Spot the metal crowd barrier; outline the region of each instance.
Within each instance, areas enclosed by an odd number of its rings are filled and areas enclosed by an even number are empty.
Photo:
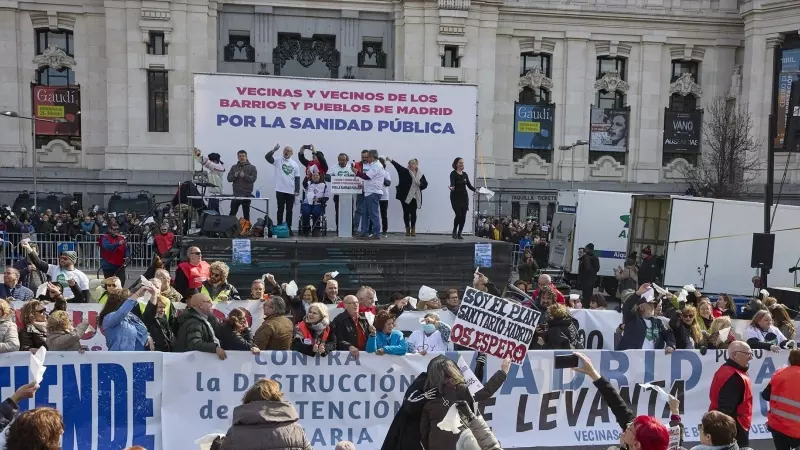
[[[60,252],[66,250],[75,250],[79,258],[75,266],[86,272],[93,272],[100,269],[100,252],[97,242],[101,235],[93,234],[82,234],[72,237],[66,234],[51,234],[35,233],[31,234],[15,233],[1,233],[0,237],[2,246],[0,254],[4,268],[25,257],[26,253],[19,245],[23,239],[28,238],[38,249],[39,257],[44,261],[56,265]],[[155,253],[153,238],[139,235],[130,235],[121,233],[126,236],[127,244],[130,249],[130,268],[148,268]]]

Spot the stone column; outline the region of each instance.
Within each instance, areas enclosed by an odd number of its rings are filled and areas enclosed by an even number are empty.
[[[347,66],[352,66],[353,69],[352,74],[358,78],[358,54],[361,50],[361,38],[359,16],[359,12],[352,10],[341,10],[342,19],[340,22],[340,29],[338,47],[341,57],[341,61],[339,71],[340,77],[345,75]]]
[[[560,144],[556,141],[555,145],[568,145],[578,140],[588,140],[589,126],[589,105],[593,102],[592,98],[594,93],[590,83],[594,78],[594,66],[589,65],[590,56],[588,46],[591,36],[590,32],[574,31],[567,31],[565,35],[566,41],[566,53],[564,71],[566,82],[564,88],[565,94],[564,105],[560,111],[556,111],[564,125],[564,139]],[[554,162],[558,161],[557,165],[559,174],[556,178],[562,180],[570,180],[574,155],[574,166],[575,180],[584,180],[588,157],[588,146],[575,147],[574,151],[563,151],[555,150]]]
[[[480,19],[478,23],[478,40],[467,47],[467,53],[476,56],[475,60],[469,63],[474,63],[477,74],[478,92],[478,132],[480,136],[476,158],[480,155],[486,163],[487,157],[491,159],[491,163],[486,165],[486,178],[495,178],[493,159],[494,151],[494,129],[493,124],[494,118],[495,92],[497,72],[493,63],[496,56],[498,8],[484,5],[484,9],[480,13]],[[482,177],[483,173],[476,163],[476,177]],[[463,64],[466,58],[461,58]],[[474,47],[471,51],[468,47]]]
[[[397,70],[395,78],[400,81],[406,81],[411,80],[420,81],[424,80],[425,52],[426,44],[424,9],[416,5],[412,8],[408,7],[408,3],[403,2],[400,10],[397,15],[401,16],[403,21],[402,33],[396,40],[398,50],[396,54],[401,63],[396,64]],[[431,45],[436,45],[435,40]]]
[[[107,101],[108,145],[106,150],[105,169],[128,169],[126,155],[129,143],[129,108],[128,104],[130,83],[128,66],[129,62],[128,35],[129,24],[125,2],[121,0],[109,0],[104,3],[106,25],[105,34],[105,42],[107,58]],[[145,97],[145,107],[141,114],[147,114]]]
[[[640,183],[658,183],[660,175],[660,165],[663,142],[663,114],[665,103],[661,96],[661,91],[664,83],[670,81],[662,78],[664,72],[663,68],[665,64],[663,46],[666,41],[666,36],[644,36],[639,55],[640,64],[638,72],[640,99],[633,99],[631,116],[636,116],[639,120],[632,120],[632,125],[638,123],[638,145],[630,146],[629,153],[630,163],[629,180]],[[629,72],[635,70],[632,63]]]
[[[496,41],[496,58],[494,64],[496,74],[494,95],[493,134],[494,145],[492,154],[493,164],[493,177],[501,179],[514,176],[513,159],[513,124],[514,116],[513,103],[518,100],[519,64],[519,41],[512,37],[513,30],[504,30],[503,34],[498,33]]]
[[[767,40],[767,36],[755,34],[753,28],[745,27],[745,47],[743,65],[742,93],[738,101],[747,103],[753,123],[752,135],[756,141],[761,141],[762,145],[759,151],[759,159],[763,161],[767,160],[768,138],[768,122],[772,103],[773,59],[773,49],[782,42],[781,35],[774,35]],[[759,179],[753,182],[762,184],[765,180],[766,170],[759,170]]]
[[[30,106],[23,106],[20,101],[23,97],[30,99],[30,94],[20,95],[19,89],[29,89],[27,82],[23,83],[19,76],[27,73],[31,78],[35,73],[19,67],[17,52],[21,50],[17,43],[18,9],[14,7],[10,9],[0,9],[0,78],[3,82],[4,89],[0,89],[0,104],[3,108],[15,111],[22,115],[26,115],[30,110]],[[0,167],[16,167],[31,166],[33,156],[30,125],[29,121],[16,119],[0,118]],[[23,53],[28,60],[34,57],[32,53]],[[30,157],[25,155],[30,152]]]
[[[274,29],[274,18],[272,6],[255,6],[255,42],[254,46],[256,50],[255,62],[266,64],[266,70],[273,74],[274,72],[272,65],[272,55],[273,49],[277,44],[277,34]]]

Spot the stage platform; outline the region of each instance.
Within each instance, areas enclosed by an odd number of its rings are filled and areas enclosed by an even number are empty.
[[[286,239],[268,238],[251,238],[251,264],[232,264],[233,250],[231,239],[186,236],[181,239],[182,261],[189,246],[200,247],[205,261],[222,260],[231,266],[229,281],[237,287],[243,296],[248,294],[252,281],[266,273],[272,273],[280,283],[294,280],[301,287],[308,284],[318,284],[326,272],[338,271],[340,292],[353,293],[360,285],[369,285],[377,291],[380,302],[386,302],[392,293],[401,292],[416,296],[421,285],[427,285],[440,291],[450,288],[462,290],[467,284],[471,286],[475,269],[476,244],[491,244],[491,267],[480,267],[481,271],[501,288],[508,282],[511,271],[512,244],[468,236],[461,240],[455,240],[449,235],[420,235],[413,237],[391,234],[380,240],[362,240],[332,236],[307,238],[295,237]]]

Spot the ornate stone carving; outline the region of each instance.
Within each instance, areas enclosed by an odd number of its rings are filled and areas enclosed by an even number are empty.
[[[32,61],[37,65],[37,69],[48,67],[57,70],[64,68],[68,68],[72,69],[76,64],[75,59],[65,53],[65,51],[52,44],[41,54],[36,56]]]
[[[684,158],[676,158],[664,165],[663,171],[664,179],[668,180],[681,181],[687,178],[686,174],[692,169],[692,165]]]
[[[734,99],[738,98],[741,93],[742,73],[742,65],[735,65],[731,79],[731,86],[729,90],[728,97],[730,99]]]
[[[45,166],[77,166],[80,162],[81,151],[72,146],[68,143],[60,139],[54,139],[44,146],[36,149],[36,157],[39,164]]]
[[[697,84],[695,82],[691,73],[685,72],[677,80],[670,85],[669,90],[669,94],[671,95],[676,93],[682,96],[693,95],[698,98],[702,96],[702,88]]]
[[[234,42],[231,42],[223,48],[225,62],[255,62],[255,48],[251,46],[248,40],[239,39]],[[237,38],[231,37],[232,40]]]
[[[536,89],[543,88],[551,91],[553,87],[553,81],[543,73],[539,67],[535,67],[527,72],[524,76],[520,77],[518,83],[518,92],[522,92],[525,88]]]
[[[605,72],[601,78],[595,81],[594,86],[594,91],[619,92],[626,95],[630,87],[626,81],[622,80],[617,70],[610,70],[612,71]]]
[[[292,60],[296,61],[304,67],[308,68],[317,60],[324,62],[331,72],[331,78],[338,78],[338,71],[340,64],[340,52],[336,49],[334,37],[316,35],[311,38],[303,38],[298,34],[279,33],[278,38],[278,44],[273,50],[273,59],[275,75],[280,75],[281,70],[288,60]]]
[[[470,6],[471,0],[438,0],[438,8],[448,10],[469,10]]]
[[[386,69],[386,53],[382,51],[382,42],[365,42],[362,43],[362,51],[357,54],[358,67],[369,68],[375,68]]]
[[[597,178],[615,178],[619,179],[625,176],[625,166],[615,160],[612,156],[604,155],[593,163],[589,165],[590,175]]]
[[[535,153],[529,153],[516,162],[514,162],[514,170],[515,174],[527,178],[546,179],[549,175],[552,164],[547,162]]]

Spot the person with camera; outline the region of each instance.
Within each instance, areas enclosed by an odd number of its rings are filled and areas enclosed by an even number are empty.
[[[319,173],[322,179],[324,180],[329,168],[323,153],[317,150],[313,144],[300,146],[300,150],[298,153],[298,158],[300,163],[305,169],[305,180],[307,181],[311,180],[314,170]],[[305,150],[310,150],[312,155],[311,161],[305,158]]]

